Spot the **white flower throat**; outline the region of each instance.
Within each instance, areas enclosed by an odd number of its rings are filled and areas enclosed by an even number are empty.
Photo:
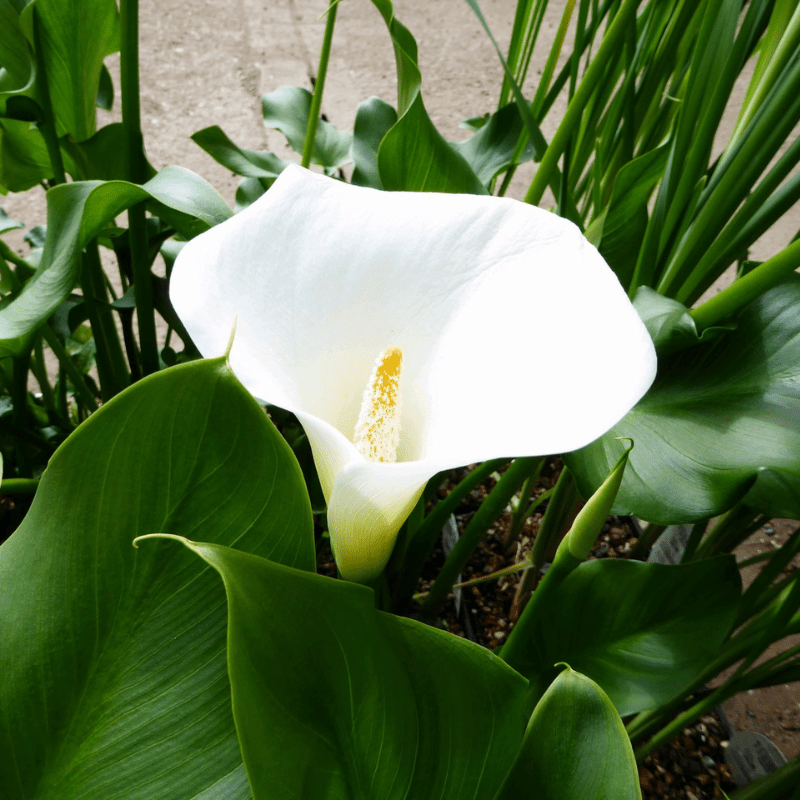
[[[369,462],[395,463],[400,434],[400,416],[401,412],[400,383],[403,357],[401,349],[395,347],[388,347],[378,357],[363,395],[362,403],[355,429],[353,442],[359,453]]]

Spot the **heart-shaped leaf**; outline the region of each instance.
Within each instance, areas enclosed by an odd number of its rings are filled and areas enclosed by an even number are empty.
[[[4,800],[81,800],[124,796],[130,800],[243,799],[250,797],[235,733],[226,663],[227,604],[218,577],[186,552],[162,542],[137,551],[130,545],[136,536],[161,530],[211,538],[302,569],[314,569],[314,554],[310,509],[299,466],[263,411],[220,359],[180,366],[141,381],[102,407],[67,440],[50,461],[26,520],[0,549],[0,653],[4,654],[0,694],[0,779]]]
[[[393,43],[397,64],[398,88],[398,121],[383,138],[377,155],[381,182],[385,189],[395,191],[429,191],[486,194],[485,188],[464,157],[449,145],[432,123],[425,108],[420,90],[421,75],[417,62],[417,45],[412,33],[395,18],[391,0],[371,0],[384,18]]]
[[[675,697],[690,683],[717,652],[736,615],[742,584],[733,558],[724,556],[676,566],[629,561],[595,560],[580,565],[554,588],[545,607],[537,607],[537,616],[524,626],[524,639],[514,641],[513,658],[503,654],[514,668],[533,679],[549,673],[557,662],[566,662],[602,686],[622,716],[657,707]]]
[[[493,798],[512,762],[524,732],[527,682],[487,649],[417,622],[376,611],[372,591],[366,587],[298,571],[227,547],[183,541],[218,571],[224,580],[229,606],[229,661],[236,725],[255,800],[306,798],[452,800]]]
[[[737,330],[723,332],[711,341],[660,358],[658,377],[645,398],[606,434],[588,446],[564,457],[585,497],[598,487],[621,453],[620,435],[636,441],[613,511],[666,525],[695,522],[724,512],[740,500],[771,517],[800,518],[800,277],[793,277],[754,300],[736,319]]]

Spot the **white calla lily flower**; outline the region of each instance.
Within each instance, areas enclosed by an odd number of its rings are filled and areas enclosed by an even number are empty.
[[[650,337],[612,271],[575,225],[549,212],[510,199],[429,193],[393,193],[355,187],[291,165],[262,198],[236,216],[188,242],[178,257],[171,278],[171,301],[201,353],[209,357],[224,354],[235,320],[236,332],[228,359],[243,385],[259,399],[296,413],[309,438],[328,508],[328,525],[341,576],[366,583],[379,575],[388,561],[399,529],[432,476],[442,470],[489,459],[565,452],[584,446],[608,430],[641,398],[655,377],[656,359]]]

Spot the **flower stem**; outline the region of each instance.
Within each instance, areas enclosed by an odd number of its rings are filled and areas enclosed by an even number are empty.
[[[486,532],[490,524],[497,518],[532,470],[539,458],[535,457],[518,458],[511,464],[472,518],[445,562],[422,607],[425,614],[434,615],[441,610],[460,573]]]
[[[402,565],[398,572],[395,609],[399,612],[406,608],[412,596],[420,573],[447,521],[461,502],[473,489],[506,463],[505,458],[485,462],[474,469],[443,499],[439,501],[409,537]]]
[[[39,479],[29,479],[23,478],[15,479],[13,478],[2,481],[0,488],[0,495],[5,496],[31,495],[35,493],[39,483]]]
[[[698,307],[689,312],[699,332],[721,321],[761,295],[794,272],[800,264],[800,238],[776,255],[764,262]]]
[[[96,344],[96,358],[103,400],[107,401],[127,386],[129,380],[121,345],[105,290],[103,269],[101,264],[97,242],[94,240],[87,245],[83,255],[81,282],[85,306]]]
[[[308,118],[301,163],[304,168],[308,168],[312,160],[320,112],[331,48],[333,34],[338,7],[338,0],[334,0],[328,8],[326,23],[318,68]]]
[[[148,178],[141,125],[138,38],[138,0],[120,0],[121,45],[120,50],[120,75],[123,125],[130,182],[142,185]],[[159,365],[152,286],[145,221],[145,203],[138,203],[128,210],[130,254],[135,287],[137,315],[141,353],[142,369],[145,375],[158,371]]]
[[[97,410],[98,406],[94,396],[84,380],[83,376],[75,365],[49,324],[45,324],[41,329],[44,340],[53,352],[58,360],[61,367],[72,382],[75,391],[84,405],[92,411]]]

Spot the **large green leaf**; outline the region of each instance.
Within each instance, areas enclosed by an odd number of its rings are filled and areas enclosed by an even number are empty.
[[[486,194],[485,188],[464,157],[448,144],[432,123],[425,109],[421,93],[421,75],[417,62],[417,46],[414,37],[394,16],[394,9],[391,0],[371,0],[384,18],[392,40],[397,64],[398,88],[398,121],[384,137],[378,152],[378,163],[382,185],[386,190],[427,191]]]
[[[774,517],[800,518],[800,277],[794,277],[753,301],[735,320],[737,327],[709,342],[660,358],[658,376],[650,391],[629,414],[595,443],[564,457],[585,497],[599,485],[619,456],[621,447],[615,437],[628,436],[636,442],[614,509],[615,513],[635,515],[660,524],[688,523],[720,514],[742,499],[757,510]]]
[[[87,139],[95,132],[96,122],[95,108],[104,58],[119,49],[119,20],[116,0],[35,0],[26,6],[21,15],[22,21],[28,30],[30,41],[34,11],[39,25],[39,44],[59,136],[69,134],[78,142]]]
[[[51,460],[24,523],[0,549],[0,659],[0,782],[5,800],[171,799],[249,798],[234,728],[225,653],[226,601],[218,577],[185,551],[161,542],[136,551],[131,542],[139,534],[166,531],[214,539],[299,568],[314,569],[314,555],[310,508],[300,471],[285,443],[261,409],[220,359],[180,366],[141,381],[105,405],[70,437]]]
[[[595,682],[567,667],[549,687],[535,708],[518,757],[496,800],[618,800],[638,800],[641,796],[638,772],[630,742],[622,722],[609,698]]]
[[[492,798],[510,766],[524,734],[527,682],[489,651],[446,632],[375,610],[371,589],[283,567],[262,558],[215,545],[184,543],[220,572],[227,591],[229,607],[229,666],[237,731],[255,800],[310,798],[363,799]]]
[[[557,662],[566,662],[602,686],[622,716],[657,707],[677,696],[715,656],[736,615],[741,588],[739,574],[732,557],[724,556],[683,565],[672,566],[631,561],[597,560],[584,563],[563,579],[549,597],[545,608],[537,607],[536,618],[526,623],[524,640],[514,642],[513,657],[503,654],[514,668],[533,679],[549,673]]]
[[[40,267],[18,297],[0,311],[0,341],[16,339],[32,332],[64,301],[78,280],[81,250],[122,211],[141,200],[151,200],[199,221],[203,230],[233,215],[222,197],[204,180],[188,170],[177,167],[167,167],[142,186],[120,181],[86,181],[56,186],[47,193],[48,219],[46,239]]]

